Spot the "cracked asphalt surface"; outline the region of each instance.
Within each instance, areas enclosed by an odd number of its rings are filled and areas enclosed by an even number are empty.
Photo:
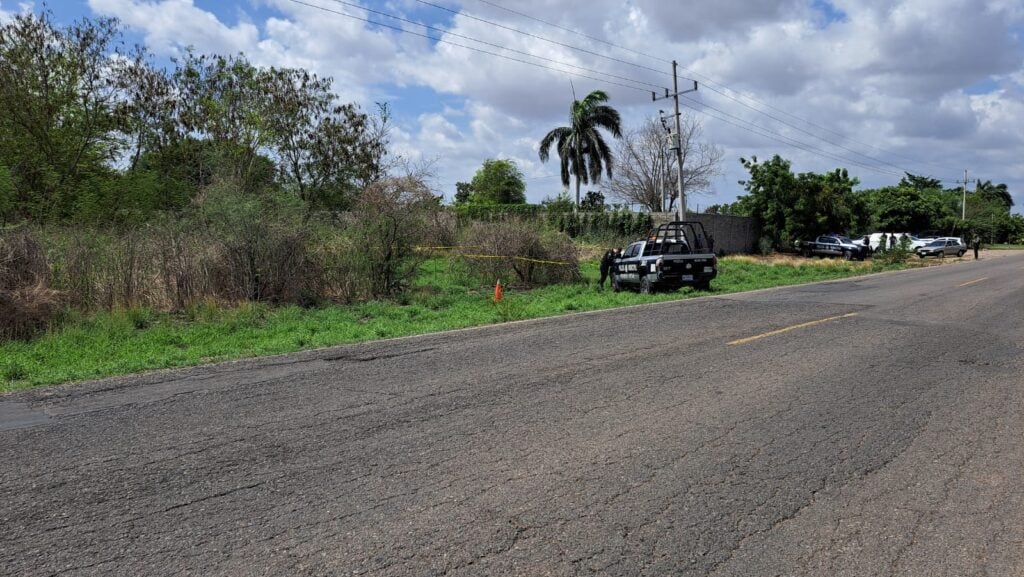
[[[0,575],[439,575],[780,576],[843,575],[1014,576],[1024,575],[1024,253],[834,282],[570,316],[17,393],[0,398]],[[728,342],[830,317],[841,318],[735,345]]]

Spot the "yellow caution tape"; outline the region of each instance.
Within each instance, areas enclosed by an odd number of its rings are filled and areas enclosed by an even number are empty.
[[[457,254],[457,256],[469,258],[494,259],[511,259],[542,264],[563,265],[571,265],[569,262],[535,259],[526,257],[516,256],[487,255],[479,254]],[[424,246],[416,246],[414,250],[448,250],[460,248],[480,248],[478,247],[448,247],[440,246],[436,247]]]
[[[458,256],[469,258],[498,259],[510,259],[543,264],[564,265],[568,265],[571,264],[567,262],[536,259],[526,257],[514,256],[486,255],[469,254],[459,254]]]

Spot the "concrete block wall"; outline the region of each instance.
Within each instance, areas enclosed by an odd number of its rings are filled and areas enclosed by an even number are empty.
[[[757,252],[757,244],[760,237],[760,231],[754,218],[713,214],[690,214],[689,219],[701,222],[705,229],[706,233],[714,239],[716,253],[720,255],[741,253],[748,254]],[[652,218],[655,226],[675,220],[675,213],[652,213]]]

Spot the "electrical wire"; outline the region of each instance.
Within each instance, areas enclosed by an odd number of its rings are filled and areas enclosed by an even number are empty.
[[[413,0],[419,3],[428,6],[456,15],[493,26],[539,40],[576,51],[612,61],[661,74],[672,75],[663,70],[657,69],[614,57],[609,56],[583,48],[564,43],[535,34],[475,16],[466,12],[452,9],[426,0]]]
[[[709,114],[702,109],[697,111],[742,129],[800,149],[810,153],[862,167],[881,174],[901,176],[908,171],[895,164],[875,158],[813,133],[746,103],[728,92],[735,92],[743,98],[779,112],[807,124],[845,138],[842,134],[742,94],[701,74],[689,72],[705,79],[705,88],[792,129],[868,160],[898,169],[897,173],[826,151],[815,146],[789,137],[689,97],[683,97],[733,120]],[[473,42],[562,66],[608,77],[598,78],[570,70],[565,70],[416,32],[300,0],[289,0],[294,3],[416,36],[512,61],[603,83],[645,92],[651,91],[636,85],[658,88],[662,86],[545,57],[438,28],[389,13],[368,8],[342,0],[330,1],[417,26],[427,30]],[[671,76],[670,73],[553,40],[463,12],[451,9],[426,0],[414,0],[421,4],[546,42],[616,62]],[[495,4],[486,0],[478,1],[574,34],[653,59],[668,61],[611,43]],[[897,156],[901,155],[864,143],[857,143]],[[606,79],[613,78],[634,84],[625,84]],[[906,156],[908,160],[919,162]]]
[[[476,1],[505,11],[546,25],[596,42],[654,60],[660,61],[664,63],[671,64],[671,60],[652,55],[610,42],[600,38],[532,16],[528,14],[518,11],[488,0],[476,0]]]
[[[904,172],[910,172],[897,165],[860,152],[795,126],[751,105],[743,102],[742,98],[801,122],[854,143],[892,156],[901,158],[918,165],[929,165],[946,171],[950,168],[933,163],[916,159],[851,138],[847,135],[796,115],[747,95],[714,80],[707,76],[685,68],[680,68],[685,72],[703,79],[706,87],[710,90],[798,131],[869,160],[896,168]],[[594,41],[647,58],[667,63],[672,61],[609,42],[594,36],[532,16],[523,12],[508,8],[490,0],[476,0],[479,2],[554,28]],[[424,0],[415,0],[423,4],[465,16],[472,19],[573,49],[593,54],[583,49],[554,41],[544,37],[499,24],[462,12],[455,11]],[[623,62],[631,65],[666,74],[671,74],[633,63]],[[729,93],[739,94],[738,98]]]
[[[405,29],[401,27],[387,24],[326,7],[309,3],[302,0],[288,0],[291,2],[330,13],[365,22],[369,24],[424,38],[436,42],[450,45],[505,59],[569,75],[596,81],[601,83],[618,86],[647,93],[651,91],[647,88],[641,88],[635,85],[629,85],[603,78],[599,78],[567,70],[563,70],[549,66],[459,43]],[[631,82],[654,86],[642,81],[630,79]],[[564,65],[579,68],[583,68],[565,63]],[[533,55],[529,56],[536,58],[543,58]],[[424,25],[416,23],[420,26]]]
[[[625,81],[660,89],[664,86],[613,74],[608,72],[592,69],[546,57],[461,34],[425,24],[391,13],[364,7],[358,4],[342,0],[329,0],[335,3],[362,10],[374,14],[390,18],[409,24],[421,27],[427,30],[441,34],[479,43],[484,45],[559,65],[574,68],[593,74],[598,74]]]
[[[736,90],[716,81],[705,75],[683,68],[688,73],[703,79],[702,83],[707,88],[758,112],[772,118],[770,114],[752,107],[742,102],[741,98],[755,103],[816,128],[840,137],[858,145],[866,147],[913,163],[922,166],[927,165],[949,171],[949,167],[903,155],[896,152],[854,139],[845,134],[801,117]],[[868,158],[874,158],[867,155],[857,152],[858,155]],[[817,136],[815,137],[828,142],[828,140]],[[738,97],[728,93],[736,93]],[[896,167],[908,172],[900,167]],[[716,85],[719,89],[715,90]],[[887,162],[879,161],[888,164]]]
[[[699,106],[695,106],[694,110],[705,115],[745,130],[790,146],[795,147],[810,153],[844,163],[858,166],[877,173],[892,176],[902,176],[902,173],[884,169],[825,151],[763,127],[752,124],[745,120],[732,114],[687,96],[683,96],[683,98]],[[713,110],[717,115],[709,114],[707,110]]]

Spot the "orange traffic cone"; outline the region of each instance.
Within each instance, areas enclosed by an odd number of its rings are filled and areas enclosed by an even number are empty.
[[[499,279],[495,285],[494,296],[494,302],[500,302],[503,298],[503,291],[502,286]]]

